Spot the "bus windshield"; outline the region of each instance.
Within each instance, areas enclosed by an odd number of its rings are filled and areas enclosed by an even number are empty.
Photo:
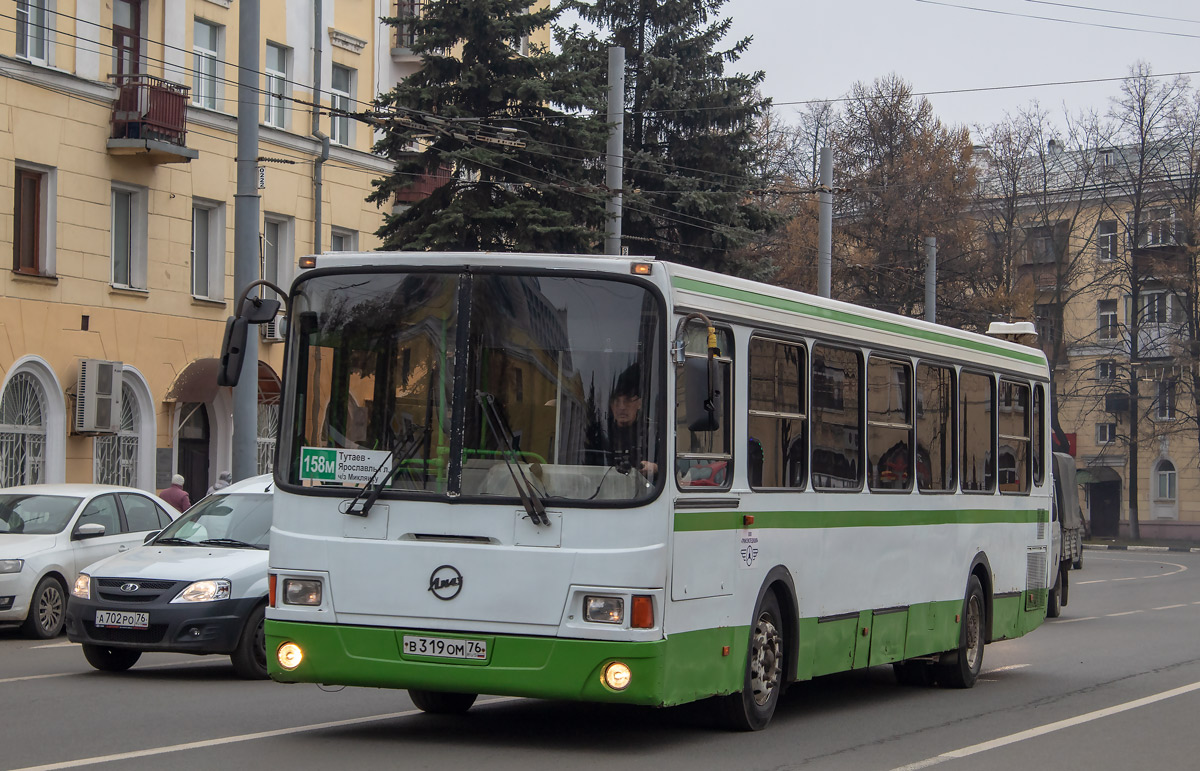
[[[550,502],[627,501],[651,497],[661,486],[665,364],[664,305],[647,286],[622,279],[481,273],[411,272],[354,272],[315,275],[299,283],[294,297],[281,454],[281,479],[287,484],[317,488],[361,488],[373,478],[391,496],[511,499],[529,493]]]

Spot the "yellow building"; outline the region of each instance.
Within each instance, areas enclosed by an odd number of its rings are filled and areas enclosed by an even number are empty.
[[[150,490],[167,486],[172,473],[183,473],[194,501],[231,465],[232,395],[214,377],[224,325],[238,290],[232,282],[237,93],[238,8],[232,0],[16,0],[9,22],[0,28],[0,240],[13,256],[11,269],[0,272],[0,487],[27,482],[120,482]],[[315,114],[300,100],[359,110],[419,64],[396,31],[377,20],[398,13],[394,0],[262,0],[260,124],[262,275],[286,286],[296,271],[296,256],[321,250],[373,249],[382,214],[364,199],[372,181],[390,171],[390,164],[370,153],[372,131],[362,122]],[[282,347],[267,324],[260,345],[260,469],[270,468]],[[320,99],[313,100],[315,78],[319,78]],[[400,12],[420,5],[402,0]]]

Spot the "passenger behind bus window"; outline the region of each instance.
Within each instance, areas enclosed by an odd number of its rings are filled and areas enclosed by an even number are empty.
[[[604,463],[614,466],[623,473],[635,468],[649,478],[653,478],[658,469],[658,463],[645,457],[648,453],[646,420],[642,412],[642,397],[640,391],[640,366],[635,363],[626,368],[617,379],[609,400],[606,428],[598,437],[599,451]]]

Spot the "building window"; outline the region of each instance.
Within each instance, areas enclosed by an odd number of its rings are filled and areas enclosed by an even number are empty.
[[[331,229],[330,246],[330,251],[355,251],[357,248],[357,232],[335,228]]]
[[[1114,380],[1116,375],[1116,363],[1112,360],[1102,360],[1097,362],[1096,367],[1096,380],[1103,382],[1110,382]]]
[[[134,188],[114,187],[111,192],[111,282],[114,287],[146,289],[147,222],[146,195],[144,190]]]
[[[49,44],[49,30],[48,17],[51,10],[48,0],[16,0],[16,52],[18,57],[42,63],[48,62]]]
[[[53,275],[53,270],[51,265],[53,222],[48,216],[52,181],[49,173],[18,166],[15,171],[13,246],[13,271],[33,275]]]
[[[264,221],[261,274],[262,278],[286,289],[285,284],[291,280],[292,255],[291,237],[292,219],[286,217],[267,215]]]
[[[1116,439],[1116,423],[1112,422],[1105,423],[1096,423],[1096,438],[1097,444],[1104,445],[1114,442]]]
[[[1171,245],[1178,243],[1175,231],[1175,219],[1173,210],[1169,207],[1156,207],[1142,210],[1138,225],[1137,247],[1151,247]]]
[[[0,487],[46,482],[45,473],[46,422],[48,417],[46,395],[41,384],[35,376],[27,372],[18,372],[9,380],[0,399]]]
[[[1100,300],[1098,304],[1098,339],[1108,341],[1118,339],[1119,334],[1118,311],[1118,300]]]
[[[1110,261],[1115,260],[1118,254],[1117,247],[1118,249],[1117,221],[1113,220],[1104,220],[1099,223],[1098,232],[1098,256],[1101,261]]]
[[[194,61],[193,84],[192,95],[194,104],[210,109],[217,109],[219,98],[219,88],[221,56],[220,51],[222,27],[196,18],[194,25],[194,37],[193,41]]]
[[[290,95],[289,80],[289,73],[291,61],[291,52],[288,48],[268,42],[266,48],[265,77],[265,114],[264,121],[267,125],[278,128],[286,128],[288,115],[287,102]]]
[[[1156,500],[1163,501],[1175,501],[1177,493],[1177,472],[1172,462],[1163,459],[1156,468],[1155,491]]]
[[[397,47],[411,50],[416,44],[417,34],[412,22],[421,17],[424,0],[397,0],[397,17],[400,22],[397,26]]]
[[[1035,310],[1036,327],[1040,344],[1044,350],[1052,351],[1057,345],[1059,341],[1059,328],[1057,320],[1057,304],[1053,303],[1035,304]]]
[[[332,109],[346,111],[351,109],[354,76],[354,70],[338,65],[333,65],[330,92],[330,101]],[[331,115],[331,123],[330,140],[334,143],[347,146],[352,145],[352,124],[348,115]]]
[[[191,262],[192,294],[198,298],[218,300],[223,299],[224,277],[224,243],[223,206],[219,203],[195,201],[193,205]]]
[[[94,476],[96,484],[108,484],[135,487],[137,483],[137,466],[139,447],[138,405],[135,393],[127,384],[123,384],[121,402],[121,423],[117,434],[98,436],[93,441],[94,467]]]
[[[1173,380],[1159,380],[1157,386],[1157,390],[1155,400],[1155,418],[1161,420],[1173,420],[1175,416],[1175,384]]]

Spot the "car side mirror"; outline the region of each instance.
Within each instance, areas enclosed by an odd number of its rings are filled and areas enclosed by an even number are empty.
[[[104,525],[99,523],[85,523],[77,526],[72,534],[72,540],[81,540],[98,537],[105,535],[106,529]]]
[[[152,540],[162,531],[160,530],[157,530],[147,533],[142,543],[147,544]]]

